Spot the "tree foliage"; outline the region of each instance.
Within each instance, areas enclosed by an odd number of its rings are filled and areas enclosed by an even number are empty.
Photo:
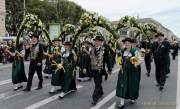
[[[78,5],[73,2],[66,0],[58,0],[55,4],[48,1],[50,0],[26,0],[26,13],[34,14],[38,16],[43,23],[48,27],[48,24],[51,23],[60,23],[63,25],[64,25],[68,23],[76,25],[80,18],[82,13],[86,11],[83,9]],[[6,19],[6,29],[9,31],[7,32],[15,31],[17,34],[17,27],[18,29],[23,19],[23,10],[24,12],[23,6],[24,8],[23,0],[6,0],[6,8],[7,12],[5,13],[8,13]]]

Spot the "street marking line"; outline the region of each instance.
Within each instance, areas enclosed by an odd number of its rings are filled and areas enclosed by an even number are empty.
[[[12,67],[12,63],[8,63],[10,64],[4,64],[6,65],[2,64],[0,67],[0,69],[1,69],[9,67]],[[28,62],[24,62],[25,65],[28,65],[30,63]]]
[[[8,84],[12,82],[12,79],[8,79],[6,80],[0,81],[0,86],[3,85]],[[35,72],[34,77],[37,77],[37,73],[36,74]],[[28,76],[27,77],[28,79]]]
[[[35,109],[42,106],[55,100],[58,99],[60,94],[57,94],[55,95],[43,100],[31,105],[24,108],[25,109]],[[77,88],[78,89],[82,88],[84,86],[78,85]]]
[[[116,69],[112,72],[113,74],[119,71],[119,68]]]
[[[15,94],[8,96],[2,99],[4,100],[6,100],[13,97],[26,93],[22,91],[20,92],[19,92]],[[51,83],[48,83],[42,86],[46,87],[50,85],[50,84]],[[37,87],[34,87],[34,89],[33,87],[31,91],[35,90]],[[0,96],[0,98],[1,100],[2,98]]]
[[[115,109],[115,107],[116,103],[114,103],[107,109]]]
[[[110,100],[115,96],[116,90],[114,90],[109,94],[104,98],[104,99],[99,102],[98,102],[96,106],[89,108],[92,109],[98,109]]]
[[[176,99],[177,109],[179,109],[180,107],[180,83],[179,85],[180,81],[180,55],[178,55],[178,66],[177,79],[177,86]]]
[[[3,85],[13,82],[12,81],[11,79],[7,79],[7,80],[0,81],[0,86]]]

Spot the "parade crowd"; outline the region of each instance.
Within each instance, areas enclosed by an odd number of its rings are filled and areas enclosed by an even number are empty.
[[[124,104],[125,99],[130,99],[130,101],[133,105],[139,97],[139,88],[141,77],[141,65],[144,61],[146,67],[147,73],[148,78],[151,74],[151,64],[154,59],[155,67],[155,75],[157,86],[161,92],[164,88],[169,73],[170,75],[170,53],[174,61],[178,54],[179,44],[175,40],[172,45],[164,36],[164,34],[159,32],[153,40],[149,40],[145,39],[139,42],[134,38],[126,37],[122,40],[113,40],[105,41],[103,36],[99,33],[95,34],[91,40],[85,40],[78,46],[72,47],[72,37],[68,37],[65,39],[57,38],[53,39],[51,45],[42,44],[39,40],[39,36],[35,33],[30,35],[31,41],[28,43],[22,40],[20,41],[18,47],[17,45],[15,49],[15,43],[12,41],[1,43],[0,54],[0,59],[2,63],[12,63],[12,82],[14,85],[14,89],[15,91],[23,88],[23,82],[27,82],[26,88],[22,91],[31,91],[33,77],[36,71],[39,81],[37,90],[43,89],[43,72],[44,74],[44,78],[51,79],[51,89],[49,92],[50,96],[59,93],[60,93],[59,97],[62,99],[64,96],[77,90],[76,85],[76,80],[81,82],[93,80],[95,85],[94,91],[92,97],[92,105],[96,105],[98,101],[104,94],[102,84],[103,80],[107,80],[109,75],[111,75],[114,66],[118,66],[119,71],[118,76],[117,87],[116,85],[117,107],[120,108],[124,108]],[[26,76],[25,72],[24,61],[30,61],[28,76]],[[43,70],[43,60],[45,60],[45,66]]]
[[[11,51],[12,53],[15,49],[15,41],[13,40],[9,40],[5,41],[0,41],[0,63],[5,64],[12,63],[13,61],[13,56],[12,56],[8,53],[6,51],[7,49]],[[30,44],[26,42],[23,43],[23,44],[25,52],[25,58],[24,56],[25,59],[23,60],[28,61],[29,60],[30,46],[29,47]]]

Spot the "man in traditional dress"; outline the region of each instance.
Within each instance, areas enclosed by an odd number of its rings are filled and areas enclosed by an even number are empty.
[[[168,39],[166,37],[164,40],[164,44],[165,42],[169,51],[168,52],[167,59],[166,72],[166,78],[168,78],[170,73],[170,63],[171,65],[170,54],[169,56],[170,52],[171,47],[172,48],[170,43]]]
[[[28,80],[27,85],[25,89],[22,91],[29,91],[31,90],[32,82],[33,77],[35,72],[36,72],[38,76],[39,82],[38,86],[36,90],[42,89],[43,87],[42,82],[43,84],[42,68],[43,52],[43,44],[42,46],[39,42],[39,37],[38,35],[34,33],[34,34],[31,35],[31,42],[32,44],[30,58],[30,63],[28,76]]]
[[[90,42],[86,41],[85,40],[82,44],[82,45],[79,57],[78,56],[78,61],[77,65],[79,70],[79,74],[78,81],[87,81],[91,79],[90,74],[91,70],[90,72],[91,69],[89,68],[91,67],[90,64],[91,61],[90,56],[90,50],[89,46]]]
[[[143,41],[141,45],[141,49],[142,47],[145,51],[145,55],[144,59],[145,61],[145,65],[147,72],[146,74],[148,78],[150,76],[151,68],[152,57],[152,53],[151,48],[152,50],[152,45],[150,41],[151,40],[147,40],[147,39]]]
[[[157,42],[156,40],[153,44],[153,49],[152,49],[154,57],[154,60],[156,68],[155,67],[156,71],[155,69],[157,85],[158,86],[160,91],[161,91],[165,88],[164,87],[166,81],[166,77],[167,67],[169,63],[168,56],[169,58],[169,44],[170,46],[169,42],[165,41],[164,38],[164,34],[159,32],[156,36],[157,38]]]
[[[102,86],[102,79],[103,71],[102,73],[103,65],[103,60],[104,50],[102,46],[104,40],[103,36],[99,33],[98,35],[98,32],[94,40],[95,41],[95,45],[92,49],[90,53],[91,59],[91,67],[92,71],[91,69],[92,76],[94,80],[95,87],[92,97],[92,105],[96,105],[98,101],[103,95],[104,94]]]
[[[105,76],[105,80],[109,79],[108,78],[108,74],[111,74],[113,66],[113,62],[112,64],[113,60],[113,57],[111,57],[115,55],[113,55],[113,51],[110,47],[109,44],[105,43],[103,45],[104,50],[103,61],[103,67],[102,71],[104,76]],[[106,65],[107,67],[107,72],[106,69]]]
[[[110,61],[109,62],[111,69],[113,68],[116,63],[116,53],[115,49],[117,49],[113,47],[113,42],[112,41],[108,41],[109,49],[109,56],[110,54],[109,59]]]
[[[172,59],[175,60],[176,58],[176,56],[178,56],[179,45],[180,44],[176,41],[175,40],[172,46],[172,51],[173,49],[172,55]]]

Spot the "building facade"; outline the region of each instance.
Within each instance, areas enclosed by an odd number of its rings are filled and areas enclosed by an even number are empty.
[[[0,0],[0,36],[4,36],[6,32],[5,27],[5,18],[6,14],[5,7],[5,0]]]

